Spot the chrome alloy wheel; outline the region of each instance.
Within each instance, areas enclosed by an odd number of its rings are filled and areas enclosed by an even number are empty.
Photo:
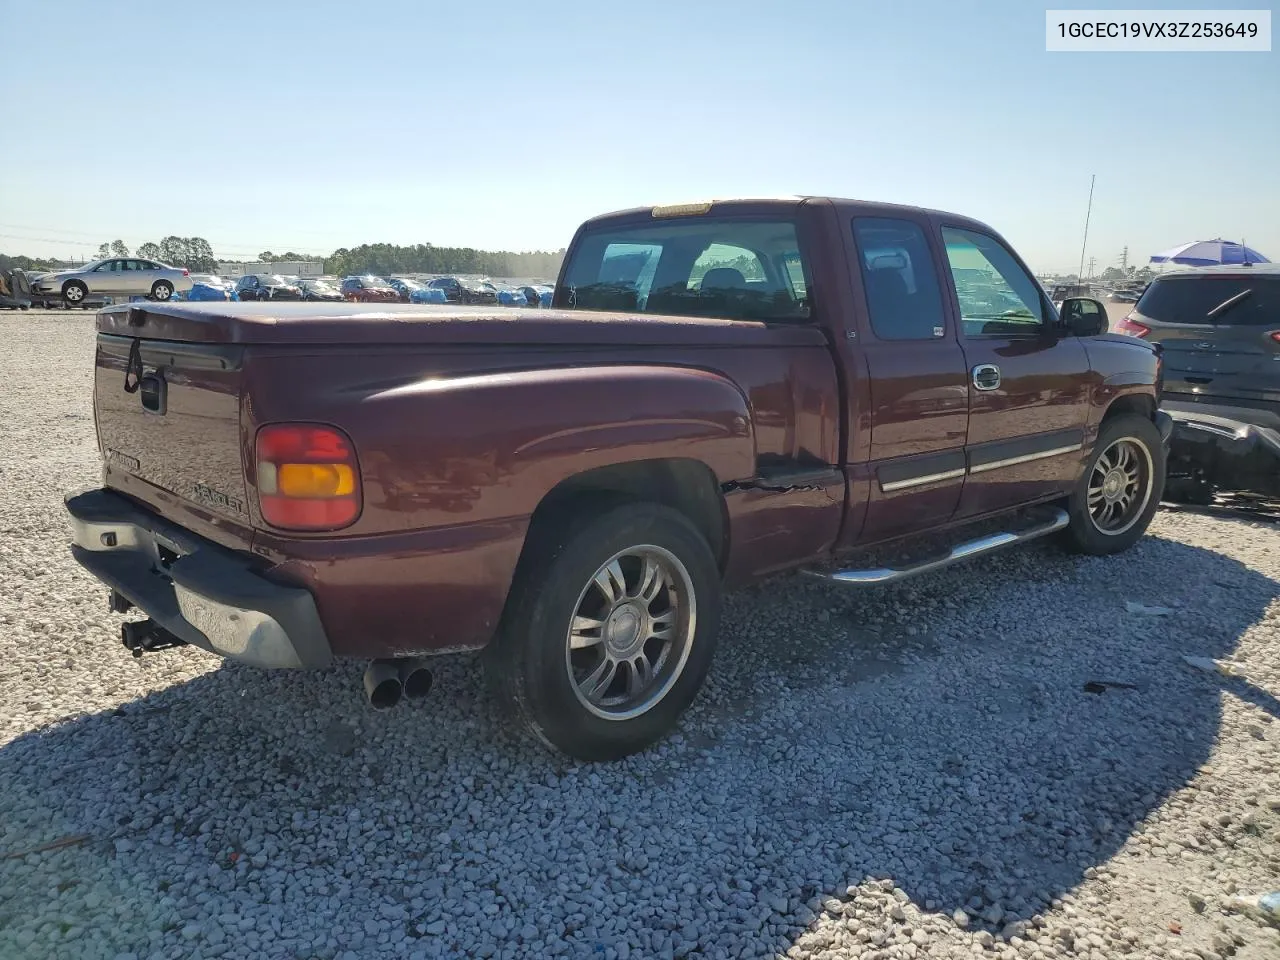
[[[1150,452],[1144,444],[1131,437],[1123,437],[1112,442],[1095,462],[1089,480],[1087,504],[1092,523],[1099,532],[1111,536],[1123,534],[1136,523],[1148,504],[1152,493],[1153,464]]]
[[[621,551],[601,565],[580,593],[566,640],[566,668],[578,699],[592,714],[607,720],[630,720],[644,713],[661,701],[680,678],[691,649],[696,623],[696,604],[691,577],[684,564],[673,553],[654,545],[638,545]]]

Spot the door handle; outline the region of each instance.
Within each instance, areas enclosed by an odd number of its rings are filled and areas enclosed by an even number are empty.
[[[993,364],[980,364],[973,367],[972,372],[972,384],[979,391],[989,391],[997,389],[1001,383],[1001,373],[999,367]]]

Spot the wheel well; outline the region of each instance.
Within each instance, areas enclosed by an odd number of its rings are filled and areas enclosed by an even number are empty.
[[[1135,414],[1151,420],[1155,412],[1155,403],[1152,397],[1141,394],[1133,394],[1120,397],[1113,401],[1105,411],[1102,422],[1104,423],[1115,417],[1127,414]]]
[[[690,459],[661,459],[622,463],[586,471],[563,480],[547,493],[532,516],[528,541],[547,524],[554,523],[591,502],[609,502],[642,501],[658,503],[678,511],[688,518],[705,537],[722,570],[727,557],[727,522],[724,502],[714,472],[702,462]]]

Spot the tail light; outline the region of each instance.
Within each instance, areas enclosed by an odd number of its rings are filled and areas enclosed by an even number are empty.
[[[352,442],[342,431],[325,425],[292,423],[263,426],[257,434],[255,449],[257,487],[263,519],[274,527],[295,530],[333,530],[348,526],[359,517],[362,505],[359,468]]]
[[[1269,336],[1274,342],[1280,343],[1280,330],[1269,332]]]
[[[1132,319],[1132,314],[1120,320],[1116,327],[1117,332],[1139,338],[1144,338],[1151,333],[1151,328]]]
[[[182,271],[184,277],[188,277],[190,276],[189,269],[185,268]]]

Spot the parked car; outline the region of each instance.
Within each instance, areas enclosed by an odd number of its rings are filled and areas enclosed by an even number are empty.
[[[378,277],[366,275],[362,276],[344,278],[341,285],[341,293],[344,299],[351,302],[368,303],[398,303],[400,298],[397,290],[386,281]]]
[[[448,303],[446,293],[443,289],[424,286],[415,290],[410,293],[410,302],[417,304],[443,304]]]
[[[211,275],[192,275],[192,288],[186,295],[175,292],[172,298],[176,300],[203,301],[226,301],[234,299],[234,288],[219,277]]]
[[[523,291],[518,288],[505,286],[496,287],[497,301],[501,306],[518,307],[525,307],[529,306],[529,302]]]
[[[1163,490],[1168,416],[1157,412],[1158,353],[1141,339],[1105,333],[1106,309],[1095,299],[1069,298],[1055,311],[1022,261],[989,226],[960,216],[873,203],[810,198],[646,208],[598,217],[581,226],[569,247],[551,309],[520,320],[471,311],[379,314],[352,304],[315,315],[271,306],[219,314],[184,304],[121,305],[99,312],[94,403],[104,487],[68,499],[75,558],[109,588],[115,611],[138,607],[149,616],[124,625],[121,639],[136,652],[183,642],[259,667],[323,667],[339,656],[366,659],[365,692],[375,707],[430,689],[429,653],[483,648],[494,691],[510,714],[543,741],[580,759],[616,758],[650,746],[671,728],[702,686],[716,644],[722,589],[806,566],[838,588],[888,583],[1051,533],[1086,555],[1127,550],[1146,530]],[[901,565],[819,568],[859,548],[896,539],[908,548],[927,534],[927,553]],[[1017,307],[994,313],[957,292],[953,270],[980,267]]]
[[[301,299],[308,301],[340,301],[344,299],[340,290],[335,286],[325,281],[319,280],[306,279],[299,281],[298,286],[301,293]]]
[[[470,305],[494,305],[498,303],[498,290],[491,282],[453,277],[441,277],[429,281],[428,286],[445,292],[447,302]]]
[[[235,288],[236,297],[242,301],[296,301],[302,299],[302,292],[299,287],[288,282],[281,276],[275,275],[252,274],[241,277]]]
[[[415,280],[404,278],[396,278],[392,277],[387,281],[390,286],[397,291],[399,302],[406,303],[412,302],[412,293],[418,290],[424,289],[425,285]]]
[[[1057,305],[1069,298],[1092,297],[1092,288],[1087,284],[1056,284],[1050,295],[1050,300]]]
[[[551,286],[534,284],[517,288],[525,298],[527,307],[550,307],[554,290]]]
[[[168,300],[175,291],[185,293],[192,288],[188,269],[175,267],[136,257],[125,257],[95,261],[80,268],[44,274],[34,283],[33,292],[38,295],[62,297],[68,305],[77,306],[90,295],[121,297],[134,296],[146,296],[158,301]]]
[[[1170,464],[1170,495],[1177,499],[1206,503],[1217,490],[1243,490],[1280,498],[1280,265],[1256,264],[1249,266],[1208,267],[1165,274],[1154,279],[1117,330],[1160,346],[1164,365],[1164,392],[1162,406],[1174,419]]]

